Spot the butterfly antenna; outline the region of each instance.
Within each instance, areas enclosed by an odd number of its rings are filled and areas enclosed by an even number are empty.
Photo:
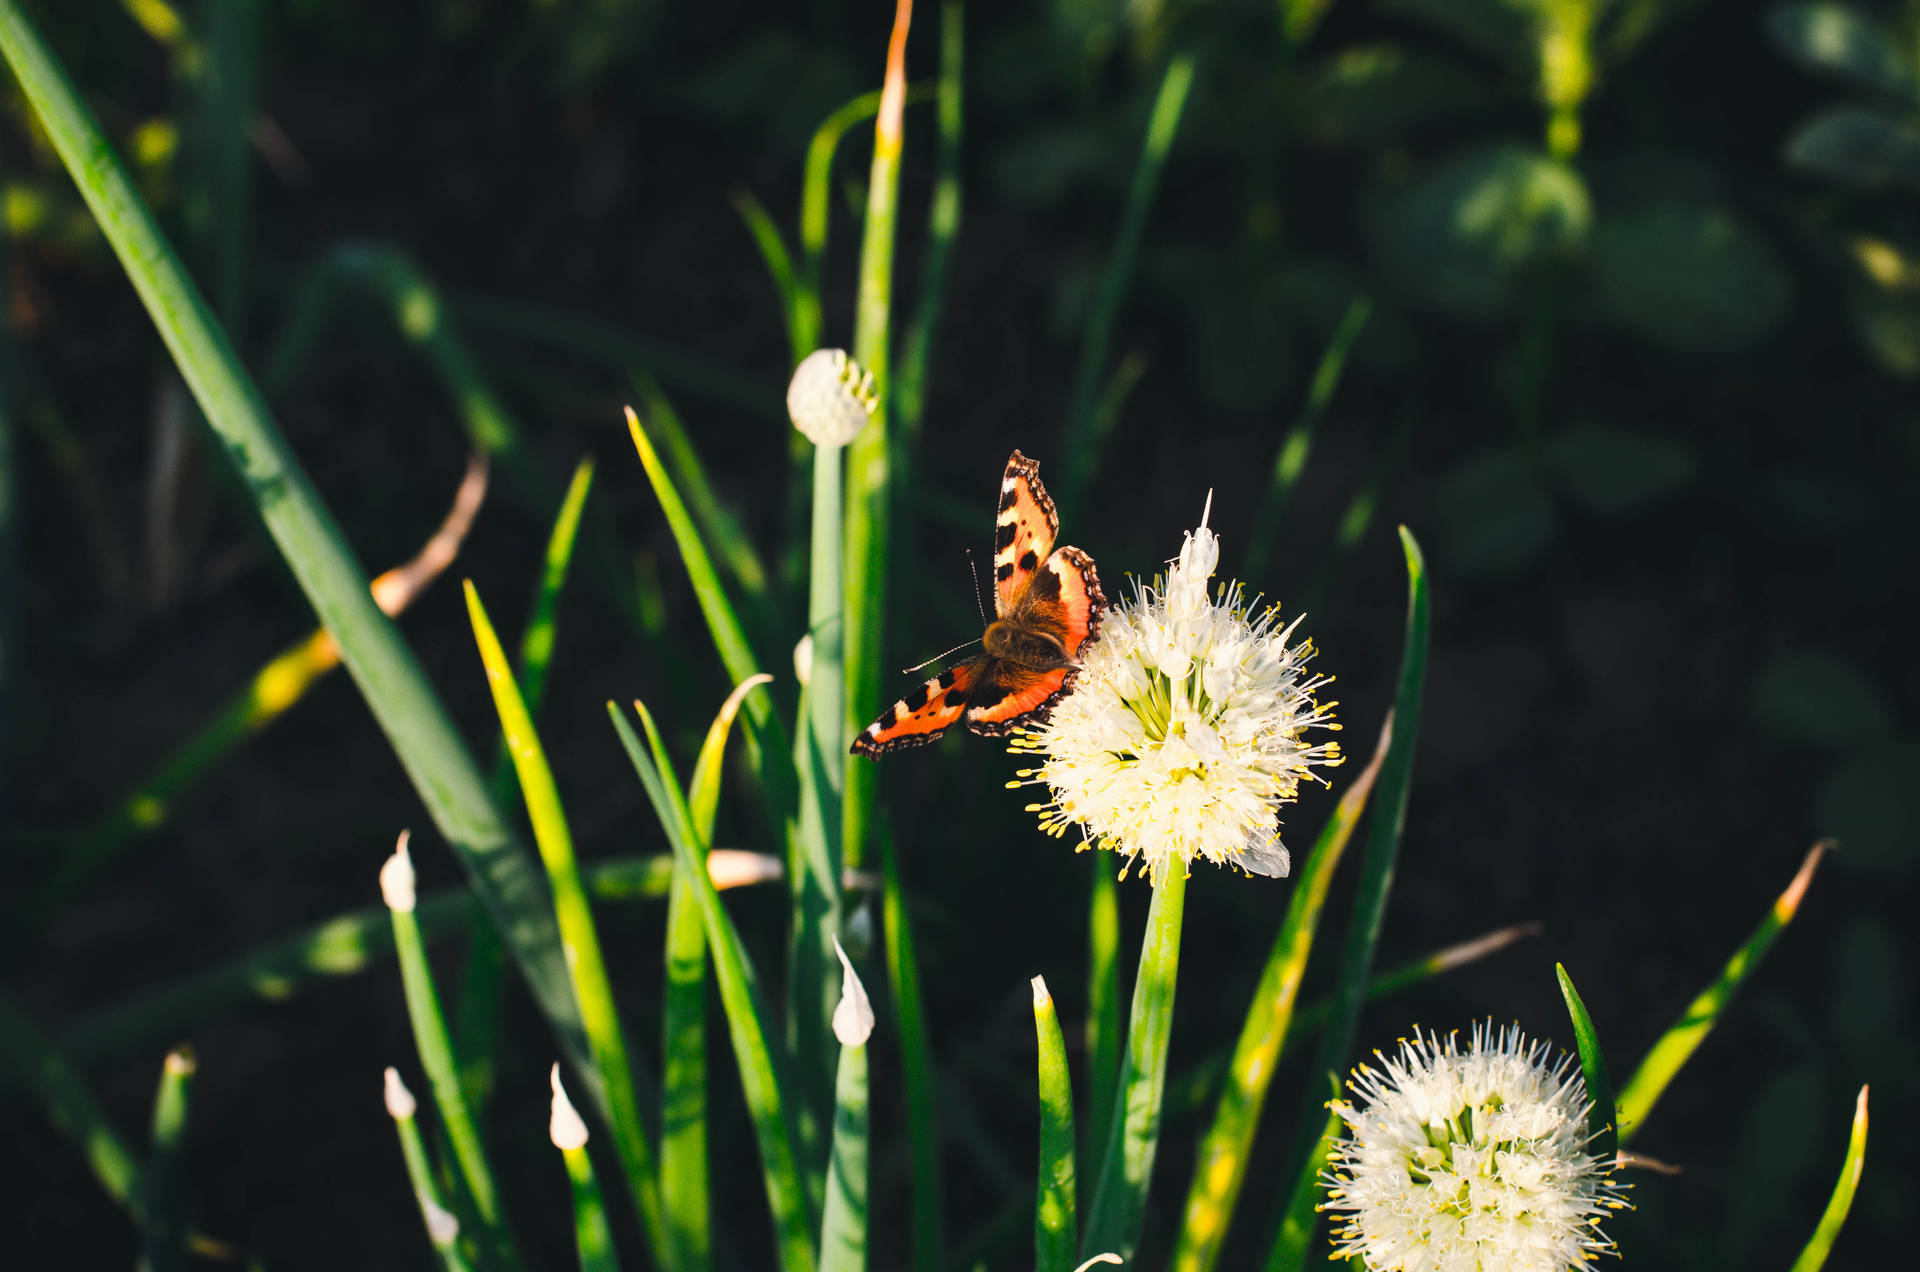
[[[979,642],[980,637],[974,639],[936,655],[912,667],[902,669],[901,674],[905,675],[913,673],[958,651]]]
[[[966,552],[969,567],[973,577],[974,589],[977,609],[979,612],[983,627],[988,625],[984,610],[984,604],[978,574],[977,567],[972,550],[968,548]]]

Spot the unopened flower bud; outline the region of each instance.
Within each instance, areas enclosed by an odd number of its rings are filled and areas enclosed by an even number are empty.
[[[878,394],[872,375],[840,349],[820,349],[810,354],[795,368],[787,393],[787,406],[793,425],[818,447],[845,446],[865,427],[878,405]]]
[[[410,832],[401,831],[394,852],[381,867],[379,878],[383,899],[390,910],[410,913],[415,909],[416,899],[415,885],[416,879],[408,848]]]
[[[865,1045],[873,1031],[875,1018],[867,993],[845,950],[836,937],[834,941],[835,950],[843,966],[843,986],[841,998],[835,1009],[832,1020],[835,1035],[843,1046],[855,1047]]]
[[[384,1097],[387,1113],[398,1122],[414,1118],[416,1111],[416,1101],[394,1067],[386,1067],[384,1074]]]
[[[552,1095],[550,1122],[550,1137],[553,1144],[563,1151],[574,1151],[583,1148],[588,1139],[588,1128],[567,1096],[561,1083],[559,1066],[557,1062],[552,1067],[550,1080]]]

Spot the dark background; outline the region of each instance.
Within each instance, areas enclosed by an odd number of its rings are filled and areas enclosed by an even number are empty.
[[[1920,97],[1807,68],[1761,8],[1734,0],[1611,5],[1580,150],[1563,169],[1543,158],[1534,64],[1500,3],[1337,2],[1305,46],[1290,46],[1270,4],[968,6],[964,213],[893,586],[903,605],[887,657],[911,663],[975,631],[963,548],[986,549],[994,481],[1014,446],[1054,471],[1082,320],[1114,231],[1166,51],[1193,48],[1201,65],[1114,346],[1143,370],[1063,536],[1095,554],[1109,580],[1158,568],[1211,491],[1229,575],[1326,335],[1357,288],[1375,303],[1258,589],[1300,603],[1358,753],[1377,729],[1399,654],[1405,581],[1392,527],[1404,521],[1427,546],[1436,595],[1432,679],[1383,965],[1523,919],[1545,934],[1367,1011],[1362,1049],[1488,1017],[1571,1044],[1552,964],[1568,965],[1622,1078],[1759,920],[1817,836],[1842,841],[1769,963],[1672,1088],[1635,1147],[1686,1169],[1640,1179],[1611,1233],[1636,1267],[1784,1267],[1812,1228],[1838,1168],[1855,1090],[1874,1084],[1869,1167],[1834,1266],[1877,1266],[1911,1234],[1916,1053],[1910,925],[1920,812],[1915,672],[1898,603],[1914,589],[1920,323],[1913,160],[1895,147],[1860,169],[1782,154],[1813,113],[1844,103],[1904,129]],[[771,556],[785,542],[788,432],[777,405],[790,360],[775,292],[730,199],[749,190],[791,231],[805,139],[836,104],[879,83],[890,5],[337,3],[266,5],[258,105],[287,145],[254,165],[241,348],[256,365],[280,328],[298,271],[348,239],[402,245],[449,294],[535,302],[622,327],[728,371],[732,395],[662,377],[720,489]],[[19,653],[7,712],[9,897],[48,875],[47,830],[97,818],[313,621],[264,537],[225,502],[214,463],[195,468],[181,580],[154,586],[142,517],[165,354],[8,80],[3,156],[11,230]],[[368,902],[395,830],[427,819],[351,683],[339,674],[199,782],[165,825],[6,942],[0,980],[57,1039],[65,1025],[305,924]],[[912,894],[949,1127],[977,1128],[1011,1181],[950,1134],[947,1227],[956,1266],[1026,1266],[1035,1116],[1025,978],[1046,973],[1078,1045],[1088,860],[1037,834],[998,749],[969,737],[887,759],[882,780]],[[420,1267],[429,1255],[378,1091],[380,1068],[412,1053],[391,965],[194,1028],[202,1069],[189,1160],[200,1225],[281,1267]],[[660,590],[651,628],[584,570],[567,596],[543,729],[584,857],[664,849],[601,711],[608,697],[656,702],[686,755],[727,687],[617,411],[634,389],[620,367],[475,324],[469,335],[544,466],[600,457],[595,510]],[[371,569],[404,560],[438,521],[464,462],[465,440],[445,391],[370,307],[331,327],[277,406],[282,427]],[[125,1266],[135,1238],[68,1144],[12,1090],[0,1095],[0,1185],[10,1265]],[[1173,1053],[1177,1072],[1231,1042],[1290,885],[1196,872]],[[514,1217],[548,1267],[570,1259],[562,1174],[543,1135],[549,1043],[516,985],[491,1123]],[[174,59],[115,4],[91,0],[37,10],[115,140],[178,114]],[[518,630],[552,511],[514,503],[500,475],[461,560],[505,631]],[[443,579],[403,625],[476,748],[490,748],[492,715],[456,586]],[[716,1046],[716,1187],[741,1266],[769,1266],[756,1161],[723,1046]],[[1225,1267],[1261,1259],[1307,1074],[1297,1063],[1278,1079]],[[897,1061],[877,1047],[875,1269],[902,1266],[906,1223]],[[659,907],[603,907],[612,972],[644,1037],[657,1021]],[[854,130],[837,169],[826,339],[847,344],[869,131]],[[909,109],[896,313],[915,304],[932,167],[932,108]],[[1164,1255],[1184,1192],[1196,1119],[1173,1099],[1143,1261]],[[124,1132],[140,1143],[163,1041],[88,1069]],[[770,893],[735,903],[772,968],[781,909]],[[922,3],[908,52],[916,83],[937,64],[938,8]],[[1316,790],[1285,818],[1298,853],[1332,804]],[[179,219],[174,159],[141,165],[150,196]],[[457,876],[443,844],[422,833],[415,852],[428,882]],[[758,847],[753,810],[728,804],[719,841]],[[1920,16],[1862,3],[1910,50]],[[1349,553],[1336,532],[1364,492],[1372,515]],[[1125,885],[1130,947],[1146,900]]]

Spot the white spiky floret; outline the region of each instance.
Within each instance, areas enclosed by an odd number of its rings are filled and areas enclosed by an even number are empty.
[[[1197,858],[1260,875],[1285,876],[1291,857],[1280,839],[1278,811],[1320,767],[1340,763],[1338,743],[1309,741],[1304,735],[1311,728],[1339,729],[1332,719],[1333,703],[1320,704],[1313,695],[1331,680],[1305,672],[1314,650],[1310,641],[1289,644],[1300,620],[1280,626],[1277,605],[1256,612],[1238,583],[1211,586],[1220,548],[1204,514],[1164,577],[1145,584],[1103,616],[1097,638],[1082,650],[1073,690],[1057,704],[1044,724],[1016,732],[1013,750],[1043,756],[1040,766],[1020,772],[1020,784],[1045,784],[1052,798],[1031,806],[1051,834],[1079,826],[1088,845],[1115,850],[1157,882],[1175,862],[1183,871]]]
[[[1376,1052],[1378,1066],[1359,1066],[1348,1084],[1357,1101],[1333,1102],[1346,1128],[1330,1154],[1325,1209],[1335,1213],[1335,1258],[1358,1256],[1372,1272],[1564,1272],[1613,1249],[1598,1227],[1605,1216],[1623,1205],[1610,1161],[1590,1152],[1589,1102],[1578,1065],[1566,1053],[1553,1060],[1547,1043],[1529,1042],[1515,1025],[1497,1030],[1489,1023],[1476,1027],[1464,1050],[1457,1035],[1416,1034],[1389,1057]]]

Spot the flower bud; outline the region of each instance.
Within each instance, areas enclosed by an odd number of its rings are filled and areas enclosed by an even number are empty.
[[[410,831],[401,831],[394,852],[382,866],[379,877],[383,900],[390,910],[410,913],[416,908],[415,874],[408,849]]]
[[[387,1112],[396,1122],[414,1118],[416,1111],[416,1100],[405,1085],[395,1067],[387,1067],[384,1072],[384,1098]]]
[[[840,349],[820,349],[810,354],[795,368],[787,393],[787,406],[793,425],[818,447],[845,446],[865,427],[878,405],[878,394],[872,375]]]
[[[557,1062],[552,1067],[550,1081],[552,1092],[550,1123],[550,1138],[555,1146],[563,1151],[573,1151],[583,1148],[588,1139],[588,1128],[567,1096],[561,1083],[559,1066]]]

